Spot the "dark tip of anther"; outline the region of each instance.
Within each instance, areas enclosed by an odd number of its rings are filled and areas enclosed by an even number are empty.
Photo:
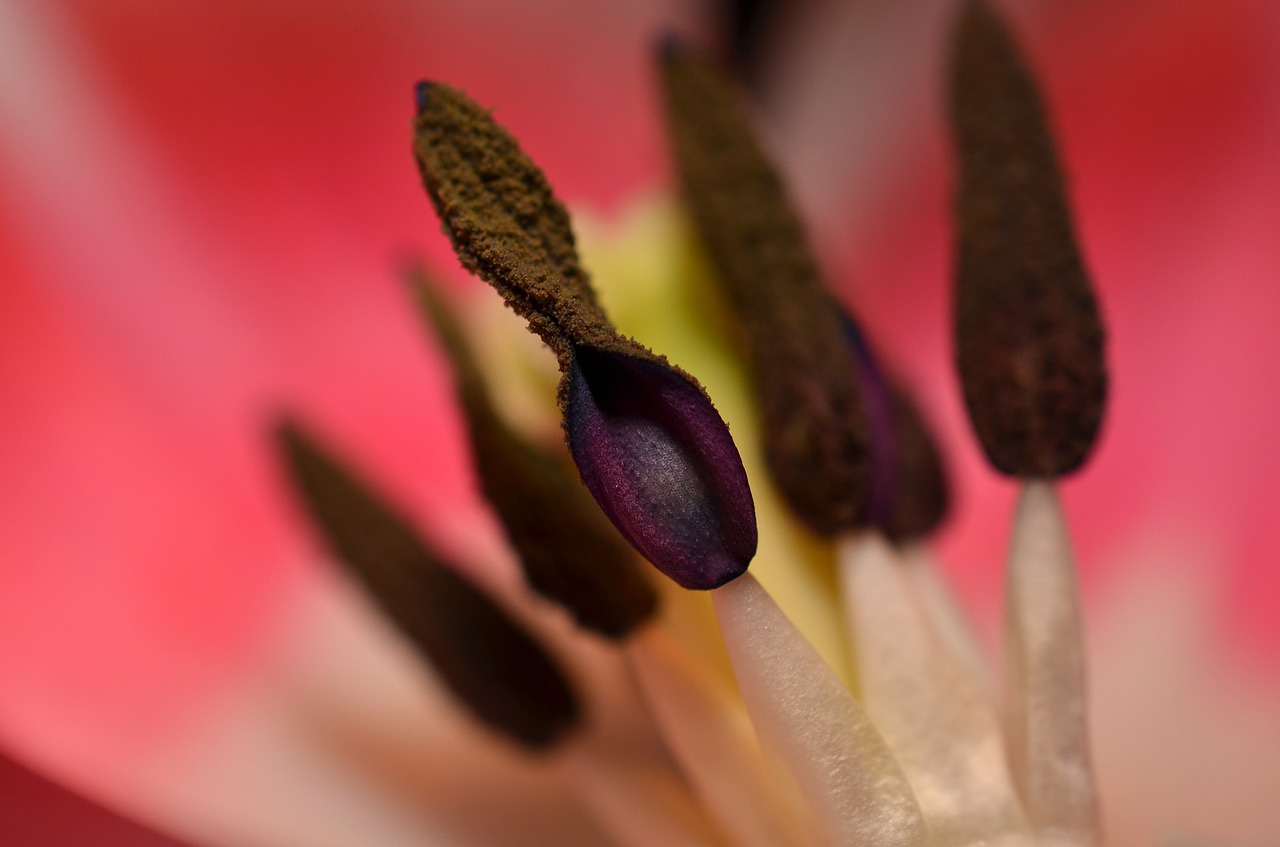
[[[723,24],[735,72],[754,89],[762,69],[762,60],[767,49],[770,36],[781,25],[785,25],[784,15],[790,12],[794,14],[794,5],[778,0],[727,0],[721,4]]]
[[[464,266],[495,287],[509,307],[528,320],[531,328],[561,357],[567,356],[569,341],[587,341],[598,346],[612,344],[617,335],[600,308],[586,273],[580,265],[568,214],[543,173],[491,114],[467,95],[442,83],[433,83],[429,99],[416,120],[414,148],[425,187]]]
[[[681,58],[689,53],[689,45],[685,38],[674,32],[665,32],[659,38],[657,45],[657,54],[661,61],[670,62]]]
[[[434,83],[428,80],[421,80],[414,87],[415,101],[419,111],[426,109],[430,90],[434,87]]]

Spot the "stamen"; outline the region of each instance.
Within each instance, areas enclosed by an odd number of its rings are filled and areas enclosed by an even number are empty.
[[[702,391],[676,372],[639,359],[613,356],[584,348],[576,351],[570,376],[570,390],[566,421],[569,444],[584,482],[606,514],[642,554],[682,587],[698,590],[713,589],[741,575],[756,552],[757,539],[753,501],[736,447],[721,419],[705,406]]]
[[[562,374],[558,395],[567,441],[584,483],[610,520],[635,547],[659,569],[686,588],[707,589],[723,584],[746,570],[757,544],[754,504],[739,456],[725,424],[696,380],[631,339],[620,336],[606,318],[579,263],[567,214],[542,173],[485,111],[458,91],[433,83],[417,116],[415,150],[425,185],[463,264],[491,284],[556,354]]]
[[[845,338],[851,351],[854,376],[858,385],[858,392],[867,421],[871,445],[868,458],[871,471],[871,480],[866,507],[863,514],[863,523],[875,526],[883,526],[889,521],[899,495],[899,454],[897,442],[897,424],[891,388],[861,328],[854,319],[845,312],[841,312]]]
[[[747,117],[726,77],[684,48],[664,53],[665,91],[686,200],[736,310],[762,402],[770,467],[793,508],[821,534],[849,537],[862,524],[891,527],[900,538],[929,531],[945,511],[946,493],[940,463],[914,410],[888,382],[854,321],[845,317],[825,289],[775,171],[757,145]],[[747,706],[764,742],[780,751],[793,772],[827,842],[842,844],[910,844],[926,839],[926,825],[911,788],[868,716],[750,576],[715,591],[712,596]],[[979,802],[954,829],[987,835],[982,826],[1017,804],[1005,779],[1005,797]],[[992,767],[1001,770],[998,724],[986,713],[986,737],[945,762],[959,769],[979,746]],[[932,790],[931,772],[918,769],[922,783]],[[948,811],[938,812],[934,793],[935,816],[947,823]]]
[[[926,844],[927,832],[915,795],[880,734],[841,682],[750,573],[711,594],[746,706],[763,744],[779,753],[792,771],[826,843],[833,845],[875,845],[879,847],[903,847]]]
[[[920,412],[904,390],[891,386],[890,393],[894,436],[893,445],[896,464],[896,494],[889,517],[879,526],[888,538],[897,542],[919,541],[934,531],[947,516],[950,506],[950,491],[941,456]]]
[[[423,309],[453,367],[456,388],[469,425],[478,471],[488,499],[499,513],[533,587],[569,608],[581,623],[626,641],[625,655],[677,760],[717,823],[740,844],[767,847],[800,843],[801,837],[774,792],[740,701],[716,686],[707,673],[654,628],[635,631],[656,609],[655,593],[632,565],[634,554],[564,468],[519,438],[496,414],[475,361],[442,297],[416,268],[409,277]],[[577,779],[591,786],[589,797],[608,826],[634,831],[638,820],[655,817],[654,809],[623,802],[615,793],[631,794],[637,786],[624,779],[624,788],[601,788],[600,755],[584,753],[572,767]],[[681,794],[651,798],[663,806],[677,805],[662,817],[689,820]],[[670,843],[652,821],[642,826],[640,844]],[[633,777],[646,786],[661,780]],[[610,765],[608,781],[620,781]]]
[[[276,429],[276,440],[295,490],[334,557],[356,577],[390,619],[422,653],[440,677],[476,717],[512,739],[532,748],[548,747],[579,722],[579,706],[574,690],[553,659],[509,616],[427,548],[407,522],[297,424],[287,420]]]
[[[793,7],[776,0],[730,0],[721,4],[720,16],[724,19],[722,23],[733,64],[739,75],[750,85],[757,85],[764,70],[762,66],[768,46],[768,34],[778,26],[783,14]]]
[[[1082,632],[1073,554],[1052,478],[1076,469],[1087,458],[1102,417],[1107,385],[1101,318],[1076,244],[1059,166],[1034,82],[1003,24],[983,3],[971,0],[957,22],[952,84],[952,111],[960,157],[959,232],[956,307],[957,358],[971,419],[988,456],[997,469],[1024,479],[1014,523],[1007,576],[1006,621],[1009,756],[1026,811],[1040,844],[1085,845],[1097,843],[1097,809],[1088,745]]]
[[[643,348],[619,338],[605,316],[579,260],[567,211],[555,196],[543,173],[527,158],[514,139],[479,106],[462,93],[438,82],[418,87],[420,108],[416,122],[414,150],[426,189],[463,265],[495,288],[510,308],[529,321],[529,327],[563,360],[569,356],[571,343],[645,356]]]
[[[498,415],[470,349],[444,301],[418,269],[410,273],[411,285],[453,369],[455,388],[468,425],[475,467],[486,497],[499,516],[531,586],[542,595],[566,607],[582,625],[618,639],[649,619],[656,609],[657,597],[628,544],[601,514],[568,467],[518,436]]]
[[[954,663],[963,669],[982,690],[994,691],[991,669],[969,621],[928,546],[922,543],[907,543],[900,548],[904,574],[911,583],[916,600],[941,645],[948,651]]]
[[[1092,446],[1102,418],[1107,382],[1103,353],[1104,333],[1096,303],[1076,241],[1059,164],[1034,81],[1002,23],[984,3],[970,0],[957,23],[951,79],[952,117],[959,158],[959,181],[956,199],[958,230],[955,308],[956,355],[965,398],[974,428],[992,464],[1006,474],[1028,477],[1058,476],[1080,467]]]

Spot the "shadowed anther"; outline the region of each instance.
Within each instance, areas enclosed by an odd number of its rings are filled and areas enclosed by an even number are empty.
[[[579,704],[569,682],[549,655],[492,601],[431,552],[403,518],[293,421],[286,420],[275,429],[276,442],[296,493],[333,556],[357,578],[390,619],[422,653],[448,687],[482,721],[528,747],[546,747],[561,737],[579,721]]]

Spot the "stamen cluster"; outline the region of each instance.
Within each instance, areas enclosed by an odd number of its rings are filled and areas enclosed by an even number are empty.
[[[1082,641],[1070,545],[1052,479],[1082,465],[1099,429],[1106,391],[1102,323],[1074,237],[1061,171],[1033,80],[1003,24],[978,0],[964,7],[955,29],[950,97],[959,171],[956,196],[956,362],[975,431],[994,467],[1023,481],[1010,552],[1008,611],[1009,692],[1003,716],[994,705],[962,622],[940,581],[922,539],[944,518],[949,498],[941,459],[906,391],[893,381],[854,317],[825,284],[777,169],[764,154],[731,76],[692,47],[669,41],[661,53],[662,86],[684,206],[732,313],[754,387],[770,478],[799,520],[834,547],[843,609],[861,686],[856,698],[747,570],[757,550],[755,499],[729,429],[696,379],[612,326],[580,262],[568,214],[544,175],[485,109],[446,84],[419,85],[414,149],[426,190],[463,265],[491,285],[555,354],[561,375],[557,396],[574,477],[562,456],[529,442],[503,419],[445,298],[415,269],[413,287],[450,362],[482,484],[535,591],[568,609],[578,624],[614,640],[667,752],[666,791],[603,751],[569,669],[497,603],[459,576],[395,510],[294,421],[280,426],[279,443],[298,492],[336,559],[348,566],[476,717],[525,747],[566,749],[586,801],[622,844],[856,844],[860,845],[1091,844],[1098,835],[1084,712]],[[742,698],[723,690],[662,628],[657,591],[631,551],[683,588],[709,590]],[[761,750],[782,759],[783,775]]]

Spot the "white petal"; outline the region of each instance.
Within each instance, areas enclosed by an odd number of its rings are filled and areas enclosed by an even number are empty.
[[[1251,657],[1240,642],[1223,640],[1223,616],[1239,612],[1233,607],[1230,539],[1202,535],[1200,528],[1189,522],[1151,528],[1108,562],[1107,573],[1115,573],[1089,622],[1090,653],[1091,733],[1105,831],[1111,844],[1271,845],[1280,828],[1280,682],[1276,678],[1276,663],[1261,652]]]
[[[792,817],[771,784],[768,768],[762,759],[746,713],[740,701],[659,629],[651,626],[634,636],[627,645],[627,654],[642,690],[673,753],[697,793],[725,832],[742,847],[775,847],[803,842],[803,828]]]

